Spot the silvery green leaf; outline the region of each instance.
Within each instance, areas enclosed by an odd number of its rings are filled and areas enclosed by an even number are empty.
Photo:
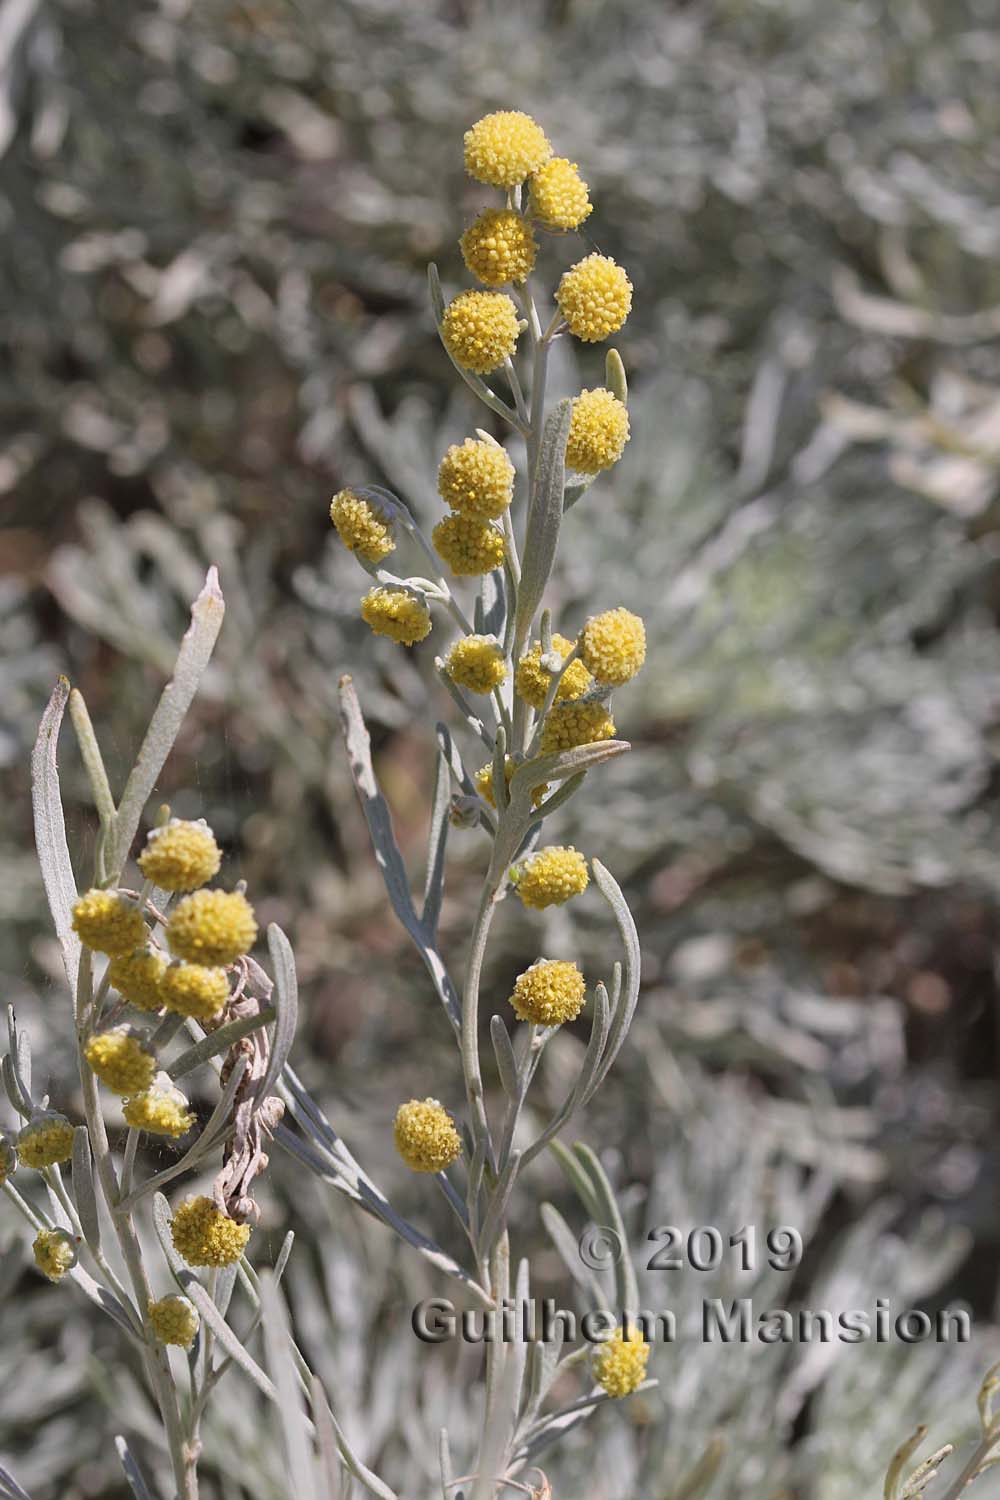
[[[626,374],[622,360],[617,350],[612,348],[607,351],[605,366],[605,384],[607,388],[623,405],[627,405],[628,399],[628,391]]]
[[[124,1436],[117,1436],[115,1440],[115,1447],[125,1475],[126,1480],[135,1500],[153,1500],[153,1496]]]
[[[638,936],[633,918],[619,885],[596,857],[591,863],[595,881],[613,911],[624,948],[624,964],[621,999],[615,1003],[610,1035],[595,1088],[604,1080],[626,1037],[633,1018],[638,998],[641,969],[641,957]]]
[[[74,688],[69,695],[70,716],[76,735],[85,770],[89,781],[94,802],[103,830],[111,829],[115,820],[116,810],[101,752],[82,692]]]
[[[57,739],[70,691],[69,681],[62,676],[54,689],[41,721],[31,760],[32,798],[35,840],[44,888],[61,950],[71,994],[75,997],[81,946],[71,924],[72,909],[77,899],[77,889],[67,844],[57,765]]]
[[[482,1259],[488,1258],[505,1226],[506,1211],[517,1175],[522,1154],[517,1150],[512,1150],[497,1180],[479,1236],[479,1254]]]
[[[442,345],[458,375],[484,403],[512,425],[520,427],[517,415],[513,408],[495,393],[478,375],[462,366],[452,357],[442,337]],[[436,265],[432,261],[428,266],[428,280],[431,306],[437,328],[440,336],[445,309],[445,304]]]
[[[338,1500],[343,1493],[341,1481],[341,1465],[334,1427],[323,1387],[317,1376],[313,1376],[310,1387],[310,1399],[324,1482],[323,1500]]]
[[[203,589],[192,605],[190,626],[182,639],[172,678],[163,691],[121,798],[107,855],[108,870],[112,875],[119,871],[126,860],[147,802],[152,793],[211,657],[223,620],[225,608],[216,568],[208,569]]]
[[[290,1054],[298,1019],[298,985],[293,951],[285,934],[277,924],[271,923],[267,931],[267,941],[274,971],[275,1008],[277,1013],[267,1070],[257,1092],[258,1099],[263,1100],[269,1095]]]
[[[536,1458],[555,1441],[562,1438],[585,1420],[595,1408],[616,1399],[596,1386],[591,1394],[552,1414],[540,1421],[514,1453],[512,1462],[520,1467]],[[660,1384],[657,1380],[647,1380],[636,1388],[635,1394],[655,1388]]]
[[[597,765],[626,753],[631,747],[629,741],[605,740],[588,745],[536,757],[518,767],[511,778],[510,793],[512,800],[517,794],[523,802],[527,798],[529,807],[532,791],[541,783],[571,778],[581,774]]]
[[[439,749],[435,767],[435,779],[428,847],[428,855],[421,920],[424,926],[432,936],[436,934],[444,891],[446,850],[449,827],[450,789],[450,774],[448,764],[443,752]]]
[[[27,1493],[17,1482],[5,1467],[0,1466],[0,1500],[31,1500]]]
[[[588,491],[598,476],[588,476],[576,479],[564,487],[563,508],[564,513],[573,507]]]
[[[300,1391],[297,1372],[291,1349],[291,1331],[284,1300],[270,1273],[260,1275],[259,1290],[266,1357],[281,1418],[280,1426],[289,1490],[298,1500],[317,1500],[315,1485],[315,1470],[312,1458],[311,1422],[307,1419]]]
[[[396,1493],[382,1480],[362,1463],[349,1444],[343,1431],[329,1407],[327,1402],[328,1415],[335,1432],[340,1453],[349,1472],[360,1481],[368,1491],[380,1500],[398,1500]]]
[[[607,990],[601,982],[595,988],[594,1012],[587,1050],[577,1079],[565,1103],[542,1133],[525,1152],[523,1162],[525,1166],[563,1129],[577,1108],[591,1097],[610,1027],[610,1010]]]
[[[439,1463],[442,1485],[442,1500],[452,1500],[450,1492],[453,1486],[454,1472],[447,1429],[442,1428],[439,1435]]]
[[[898,1500],[906,1466],[911,1456],[923,1442],[927,1434],[926,1426],[920,1425],[896,1450],[889,1464],[884,1483],[884,1500]]]
[[[496,636],[499,640],[503,634],[507,612],[504,571],[494,570],[484,576],[480,593],[476,600],[477,618],[481,623],[476,625],[479,633]]]
[[[562,517],[565,479],[565,455],[573,403],[565,398],[550,415],[543,432],[533,481],[525,535],[524,552],[516,613],[516,636],[519,641],[526,639],[536,612],[540,604],[553,567]]]
[[[86,1126],[78,1126],[74,1129],[72,1152],[72,1176],[73,1194],[85,1239],[92,1252],[96,1254],[100,1250],[101,1236],[100,1223],[94,1179],[89,1136]]]
[[[32,1096],[31,1086],[32,1076],[30,1039],[27,1032],[17,1028],[13,1006],[8,1006],[8,1031],[11,1055],[13,1060],[18,1083],[26,1100],[30,1103]]]
[[[197,1165],[203,1157],[213,1151],[231,1130],[230,1114],[233,1102],[248,1064],[247,1057],[239,1057],[233,1067],[210,1117],[189,1148],[182,1156],[151,1178],[143,1182],[121,1201],[121,1209],[129,1209],[150,1193],[157,1191],[176,1178]]]
[[[519,1097],[520,1089],[516,1058],[507,1028],[500,1016],[495,1014],[491,1017],[490,1030],[501,1084],[509,1100]]]
[[[702,1500],[719,1471],[727,1450],[726,1440],[721,1433],[716,1433],[711,1438],[702,1454],[670,1496],[668,1500]]]
[[[596,1224],[601,1225],[607,1222],[602,1216],[601,1203],[588,1172],[584,1170],[574,1153],[558,1141],[552,1141],[551,1150],[568,1178],[576,1194],[587,1213]]]
[[[238,1018],[223,1025],[186,1050],[165,1069],[172,1081],[176,1081],[213,1057],[228,1050],[238,1040],[256,1030],[262,1029],[275,1019],[276,1013],[274,1006],[267,1006],[256,1015]]]
[[[20,1085],[12,1056],[8,1052],[0,1061],[0,1074],[5,1092],[13,1109],[25,1118],[29,1118],[31,1111],[31,1102],[26,1098]]]
[[[169,1203],[162,1193],[156,1192],[153,1197],[152,1214],[155,1231],[163,1252],[171,1271],[179,1285],[183,1285],[181,1278],[187,1271],[185,1264],[173,1245],[171,1230],[171,1211]]]
[[[509,800],[508,785],[506,775],[506,732],[501,726],[496,733],[496,737],[492,750],[492,791],[498,814],[501,818],[508,805]]]
[[[636,1277],[624,1224],[613,1189],[597,1156],[588,1145],[579,1142],[573,1147],[576,1158],[591,1183],[597,1206],[596,1220],[598,1224],[609,1227],[617,1238],[621,1252],[614,1260],[614,1270],[616,1305],[620,1309],[637,1313],[640,1304]]]
[[[540,1207],[541,1220],[555,1248],[572,1279],[581,1289],[596,1308],[604,1305],[604,1295],[598,1282],[581,1259],[578,1237],[574,1235],[564,1218],[551,1203],[543,1202]]]
[[[230,1327],[205,1288],[190,1269],[181,1268],[179,1279],[185,1293],[196,1307],[205,1323],[209,1326],[220,1345],[235,1363],[239,1365],[265,1395],[277,1402],[278,1396],[276,1388],[267,1375],[247,1351],[236,1334]]]

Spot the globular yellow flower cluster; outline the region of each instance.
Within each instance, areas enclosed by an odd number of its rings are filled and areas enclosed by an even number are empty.
[[[493,783],[493,766],[491,761],[480,768],[475,774],[474,780],[478,793],[494,809],[496,805]],[[532,803],[536,807],[543,801],[549,790],[549,784],[545,783],[534,788],[532,792]],[[514,773],[518,768],[517,763],[508,755],[505,759],[505,781],[509,785]]]
[[[188,1264],[194,1266],[223,1266],[239,1260],[249,1240],[251,1231],[249,1225],[238,1223],[219,1210],[211,1198],[204,1196],[188,1197],[176,1208],[171,1224],[171,1234],[174,1247]]]
[[[445,671],[455,684],[477,694],[488,694],[501,685],[507,676],[507,667],[502,648],[495,637],[475,634],[456,641],[451,647],[445,659]]]
[[[85,1060],[97,1077],[112,1091],[123,1096],[137,1095],[150,1087],[157,1069],[156,1058],[139,1040],[123,1027],[91,1035],[83,1049]]]
[[[575,962],[556,960],[540,960],[517,977],[510,1000],[518,1019],[545,1026],[555,1026],[574,1020],[584,1005],[585,985],[583,976]]]
[[[543,725],[539,745],[542,754],[558,752],[613,738],[616,731],[614,722],[605,705],[597,700],[557,704],[548,714]]]
[[[504,536],[494,525],[475,516],[455,512],[447,516],[434,527],[432,537],[434,547],[456,576],[480,576],[502,566],[505,550]]]
[[[131,1127],[149,1133],[177,1138],[187,1133],[195,1123],[195,1116],[188,1106],[188,1101],[177,1089],[150,1088],[128,1099],[123,1106],[123,1112],[126,1123]]]
[[[170,1294],[162,1298],[148,1303],[147,1314],[149,1324],[157,1340],[162,1344],[178,1346],[187,1349],[191,1347],[198,1332],[199,1320],[196,1310],[187,1298],[179,1294]]]
[[[526,907],[541,910],[553,905],[559,905],[586,890],[589,882],[587,863],[583,855],[571,846],[549,846],[538,851],[511,869],[511,877],[518,895]]]
[[[399,1106],[394,1123],[394,1138],[396,1147],[405,1164],[416,1172],[431,1173],[442,1172],[458,1158],[462,1149],[460,1136],[450,1115],[438,1101],[432,1098],[412,1100]]]
[[[72,927],[85,946],[113,957],[125,954],[143,946],[148,934],[142,914],[134,904],[116,892],[94,888],[85,893],[73,906],[71,919]]]
[[[344,546],[371,564],[377,564],[394,551],[396,546],[391,520],[375,502],[348,489],[344,489],[335,494],[330,504],[330,517]]]
[[[623,1398],[636,1390],[644,1382],[650,1350],[642,1332],[637,1328],[624,1329],[620,1326],[600,1348],[593,1358],[593,1372],[597,1382],[612,1398]]]
[[[587,183],[580,177],[576,163],[572,163],[565,158],[551,158],[533,174],[530,186],[529,209],[533,217],[546,228],[555,231],[566,231],[578,228],[592,212]]]
[[[490,210],[483,212],[463,234],[460,241],[460,247],[467,268],[483,283],[492,287],[522,283],[534,268],[537,247],[530,223],[520,214],[512,210]]]
[[[213,1019],[219,1015],[228,1001],[230,993],[227,974],[223,968],[175,961],[167,967],[160,986],[161,1002],[170,1011],[202,1022]]]
[[[539,169],[551,156],[552,148],[543,131],[529,115],[519,111],[498,111],[483,117],[465,133],[464,142],[465,167],[470,176],[483,183],[507,189],[513,188]]]
[[[606,686],[620,686],[631,680],[640,670],[645,660],[646,650],[645,628],[642,619],[622,606],[588,618],[580,639],[581,658],[597,681]]]
[[[4,1136],[0,1136],[0,1187],[4,1184],[16,1169],[18,1162],[15,1148],[11,1141]]]
[[[78,1258],[77,1243],[69,1233],[62,1229],[42,1229],[36,1236],[33,1242],[33,1251],[35,1262],[39,1270],[51,1281],[58,1281],[76,1265]]]
[[[506,293],[467,291],[460,294],[449,303],[443,314],[441,332],[447,351],[459,366],[479,374],[487,374],[498,368],[514,354],[520,329],[516,305]]]
[[[143,876],[157,887],[170,892],[190,892],[203,885],[218,872],[221,862],[221,852],[212,832],[202,820],[192,821],[172,819],[163,826],[152,829],[147,836],[147,845],[138,860]]]
[[[405,588],[380,586],[371,589],[361,602],[361,616],[376,635],[385,636],[408,647],[424,639],[430,632],[432,625],[429,609],[421,597]]]
[[[65,1116],[55,1111],[45,1110],[37,1112],[21,1130],[16,1139],[17,1158],[20,1164],[29,1168],[40,1169],[69,1161],[72,1155],[73,1137],[73,1126]]]
[[[125,1001],[146,1012],[160,1011],[164,1003],[160,993],[160,984],[167,966],[166,956],[157,949],[146,947],[112,959],[108,967],[108,981]]]
[[[166,930],[167,941],[174,956],[191,963],[214,966],[231,964],[250,950],[257,936],[257,926],[252,906],[241,892],[227,892],[215,889],[198,891],[183,898],[171,914]]]
[[[443,500],[451,509],[484,520],[498,519],[512,502],[515,470],[505,450],[496,443],[480,439],[467,438],[463,443],[450,446],[440,464],[438,472],[438,489]]]
[[[602,341],[622,327],[631,309],[632,286],[625,271],[612,259],[595,252],[587,256],[563,274],[557,290],[556,299],[561,312],[571,332],[584,342]]]
[[[566,453],[566,466],[579,473],[593,476],[609,468],[620,459],[629,436],[629,421],[627,407],[611,392],[603,387],[592,390],[583,390],[573,403]]]
[[[541,666],[542,647],[540,641],[535,641],[528,652],[519,661],[515,675],[515,688],[517,695],[539,712],[544,706],[551,681],[551,673]],[[558,703],[578,698],[593,686],[593,679],[583,662],[577,659],[568,666],[560,680],[555,699]],[[552,635],[552,648],[564,662],[573,649],[574,643],[561,635]]]

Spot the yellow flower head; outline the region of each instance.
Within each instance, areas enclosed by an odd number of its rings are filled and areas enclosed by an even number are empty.
[[[574,1020],[583,1007],[585,994],[584,978],[575,962],[555,960],[540,960],[517,977],[510,1000],[518,1019],[546,1026],[555,1026]]]
[[[560,310],[572,333],[583,341],[592,342],[603,340],[622,327],[631,309],[632,286],[624,270],[612,259],[595,252],[587,256],[563,274],[558,287],[556,297]]]
[[[552,905],[560,905],[586,890],[589,882],[587,863],[583,855],[571,846],[548,846],[531,855],[517,866],[511,868],[511,876],[518,894],[526,907],[540,910]]]
[[[465,263],[470,272],[486,285],[496,287],[509,283],[522,283],[534,268],[536,254],[536,242],[531,226],[520,214],[512,210],[489,210],[483,212],[461,236],[460,246]]]
[[[468,437],[463,443],[450,446],[441,462],[438,472],[438,489],[443,500],[451,509],[482,519],[498,519],[510,505],[513,495],[515,469],[505,450],[495,443]]]
[[[448,652],[444,664],[447,674],[457,685],[477,694],[488,694],[506,679],[507,667],[502,648],[493,636],[473,635],[454,642]]]
[[[348,489],[344,489],[335,494],[330,504],[330,516],[341,541],[348,550],[356,553],[367,562],[377,564],[395,550],[392,521],[375,502]]]
[[[190,1266],[223,1266],[240,1260],[251,1234],[250,1225],[238,1223],[219,1210],[211,1198],[204,1196],[188,1197],[176,1208],[171,1224],[171,1234],[174,1248]]]
[[[111,959],[108,968],[109,982],[125,1001],[146,1012],[155,1012],[162,1008],[164,1002],[159,993],[159,987],[167,966],[166,956],[157,949],[146,947]]]
[[[177,1138],[187,1133],[195,1123],[195,1115],[190,1110],[186,1098],[177,1090],[154,1087],[132,1097],[125,1102],[123,1109],[124,1118],[130,1127],[153,1134]]]
[[[162,1344],[178,1346],[187,1349],[191,1347],[198,1332],[199,1320],[196,1310],[187,1298],[179,1294],[171,1294],[147,1304],[148,1322],[157,1340]]]
[[[212,832],[203,820],[191,821],[171,819],[164,825],[151,830],[147,836],[147,844],[138,861],[143,876],[159,888],[172,892],[189,892],[203,885],[218,872],[221,862],[221,852]]]
[[[169,965],[165,972],[161,986],[161,1003],[174,1013],[203,1022],[218,1017],[229,999],[230,991],[226,970],[220,967],[207,967],[196,963],[176,962]]]
[[[546,717],[539,743],[540,752],[544,754],[563,751],[612,738],[616,732],[615,724],[605,705],[598,701],[564,703],[554,706]]]
[[[495,370],[514,354],[519,333],[519,324],[516,306],[507,293],[468,291],[457,296],[445,309],[441,330],[446,349],[460,367],[483,375]]]
[[[227,892],[213,889],[198,891],[183,898],[171,914],[166,931],[167,940],[173,956],[192,963],[214,966],[230,964],[250,950],[257,936],[257,927],[252,906],[241,892]]]
[[[16,1149],[19,1163],[23,1166],[38,1169],[67,1162],[72,1157],[73,1135],[73,1126],[65,1116],[55,1111],[45,1110],[36,1113],[20,1131],[16,1140]]]
[[[77,900],[72,910],[72,927],[86,947],[113,956],[128,953],[144,944],[148,934],[141,912],[130,902],[115,892],[95,888],[90,890]]]
[[[580,176],[576,165],[564,158],[552,158],[535,172],[530,188],[529,208],[532,216],[548,229],[565,231],[578,228],[592,211],[587,185]]]
[[[480,768],[475,774],[474,780],[478,793],[494,809],[496,804],[493,786],[493,767],[491,762]],[[532,792],[533,806],[537,807],[544,799],[549,790],[549,783],[535,787]],[[505,779],[509,787],[512,777],[519,765],[508,755],[505,759]]]
[[[640,670],[645,660],[646,650],[645,630],[642,619],[622,606],[588,619],[581,635],[580,646],[582,659],[597,681],[606,686],[619,686],[631,680]]]
[[[16,1151],[14,1145],[6,1136],[0,1135],[0,1187],[4,1184],[16,1169],[18,1164]]]
[[[505,550],[504,535],[489,522],[455,511],[436,525],[432,532],[432,540],[435,548],[456,576],[478,576],[502,567]]]
[[[42,1229],[36,1236],[33,1242],[33,1250],[35,1262],[39,1270],[51,1281],[57,1282],[76,1265],[78,1260],[77,1243],[69,1233],[62,1229]]]
[[[93,1034],[84,1046],[84,1057],[94,1073],[109,1089],[120,1095],[127,1096],[139,1093],[149,1088],[157,1070],[156,1058],[139,1040],[123,1027]]]
[[[424,639],[430,632],[432,625],[429,609],[422,598],[405,588],[377,586],[368,591],[361,604],[361,616],[376,635],[385,636],[408,647]]]
[[[544,707],[552,675],[541,666],[542,647],[540,641],[535,641],[527,654],[520,659],[515,674],[515,688],[518,696],[538,711]],[[560,681],[555,700],[558,703],[578,698],[593,686],[593,679],[582,661],[576,660],[567,668]],[[564,660],[572,651],[574,643],[556,633],[552,638],[552,648]]]
[[[593,1359],[593,1371],[597,1382],[612,1398],[622,1398],[635,1391],[644,1382],[650,1350],[640,1329],[631,1327],[627,1333],[620,1326],[606,1342],[602,1344]]]
[[[394,1139],[398,1152],[408,1167],[417,1172],[436,1173],[443,1171],[461,1155],[461,1138],[450,1115],[436,1099],[428,1098],[422,1101],[412,1100],[399,1106],[394,1123]]]
[[[528,115],[519,111],[499,111],[481,118],[464,136],[464,160],[467,173],[478,181],[497,187],[511,188],[522,182],[546,162],[551,155],[551,146],[540,126]]]
[[[606,470],[620,459],[629,436],[629,420],[626,406],[608,389],[599,388],[594,390],[583,390],[573,403],[566,453],[566,466],[579,473],[592,475]]]

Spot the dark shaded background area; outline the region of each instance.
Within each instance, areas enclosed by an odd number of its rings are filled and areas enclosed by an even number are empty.
[[[635,749],[565,811],[558,836],[604,859],[626,887],[643,937],[646,983],[633,1045],[584,1128],[631,1190],[635,1230],[680,1215],[733,1228],[748,1185],[807,1221],[807,1183],[820,1167],[836,1175],[800,1285],[813,1297],[835,1252],[870,1301],[883,1274],[930,1306],[962,1295],[985,1326],[994,1308],[1000,1211],[997,1147],[998,595],[1000,33],[992,0],[694,0],[690,3],[409,4],[402,0],[107,7],[81,0],[8,0],[0,15],[0,273],[8,351],[0,369],[0,855],[0,973],[60,1082],[69,1056],[26,801],[27,754],[55,673],[65,670],[86,696],[117,786],[128,770],[207,563],[218,563],[229,609],[215,664],[161,788],[178,814],[208,817],[261,911],[293,937],[307,1006],[299,1063],[357,1149],[393,1182],[385,1125],[400,1096],[454,1089],[457,1070],[418,964],[389,916],[336,735],[335,683],[344,669],[356,675],[403,850],[420,868],[440,697],[430,668],[441,639],[407,654],[371,639],[356,615],[364,580],[330,540],[328,495],[346,481],[386,483],[429,517],[442,449],[484,421],[438,348],[424,293],[429,258],[450,289],[466,284],[456,240],[486,194],[462,175],[461,132],[487,108],[528,108],[587,177],[596,206],[585,235],[547,249],[543,280],[595,244],[629,268],[636,304],[619,344],[630,376],[633,442],[566,524],[554,604],[568,623],[624,598],[648,620],[650,664],[615,713]],[[972,1358],[835,1371],[773,1357],[725,1379],[708,1363],[669,1383],[664,1407],[601,1421],[592,1457],[565,1460],[599,1496],[672,1494],[698,1421],[726,1423],[733,1451],[718,1492],[837,1500],[877,1486],[890,1449],[920,1419],[967,1411],[991,1348],[988,1332]],[[272,1173],[274,1226],[293,1215],[303,1260],[297,1313],[364,1300],[370,1368],[327,1350],[331,1391],[350,1387],[366,1459],[408,1469],[455,1383],[420,1366],[391,1319],[417,1283],[384,1245]],[[5,1341],[23,1393],[0,1402],[0,1454],[38,1497],[118,1494],[95,1408],[139,1399],[125,1371],[103,1382],[80,1352],[111,1336],[53,1310],[4,1223]],[[223,1417],[237,1468],[250,1445],[257,1476],[217,1492],[271,1500],[282,1480],[235,1398]],[[458,834],[443,932],[458,955],[483,854],[473,834]],[[537,951],[538,930],[508,912],[491,963],[496,998]],[[613,958],[604,920],[587,908],[545,929],[599,968]],[[70,832],[85,870],[93,833],[82,769],[69,745],[62,755]],[[561,349],[554,378],[567,393],[601,378],[599,356]],[[746,1155],[748,1140],[804,1174],[796,1192]],[[540,1083],[553,1099],[579,1040],[568,1034]],[[63,1341],[58,1381],[32,1353],[46,1336]],[[387,1391],[415,1390],[413,1424],[399,1423]]]

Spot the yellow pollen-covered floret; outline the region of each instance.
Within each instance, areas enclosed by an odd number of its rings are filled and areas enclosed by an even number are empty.
[[[162,1008],[164,1002],[159,993],[159,987],[167,966],[167,957],[157,949],[146,947],[111,959],[108,968],[109,983],[125,1001],[146,1012],[155,1012]]]
[[[504,536],[494,525],[477,517],[454,512],[438,523],[431,532],[434,547],[456,576],[478,576],[502,567],[505,550]]]
[[[483,212],[461,236],[460,246],[466,266],[481,282],[491,287],[522,283],[534,267],[537,246],[530,223],[514,210],[489,210]]]
[[[495,808],[496,804],[493,786],[493,767],[491,762],[481,767],[475,774],[474,780],[478,792],[491,807]],[[547,782],[532,789],[532,804],[536,807],[543,801],[549,790],[549,786]],[[508,786],[519,765],[508,755],[505,759],[505,779]]]
[[[171,1224],[171,1234],[174,1247],[188,1264],[194,1266],[223,1266],[239,1260],[250,1238],[250,1226],[236,1222],[218,1209],[212,1199],[206,1196],[187,1197],[176,1209]]]
[[[344,546],[371,564],[377,564],[394,551],[396,544],[391,521],[375,502],[348,489],[344,489],[335,494],[330,504],[330,517]]]
[[[587,256],[562,275],[556,294],[557,303],[572,333],[581,340],[591,342],[603,340],[622,327],[631,309],[632,286],[624,270],[612,259],[595,252]]]
[[[575,962],[556,960],[540,960],[517,977],[510,1000],[518,1019],[546,1026],[555,1026],[574,1020],[584,1005],[585,985],[583,976]]]
[[[178,1346],[187,1349],[191,1347],[198,1332],[199,1322],[198,1314],[190,1301],[180,1294],[171,1294],[147,1304],[148,1321],[157,1340],[162,1344]]]
[[[515,470],[507,452],[496,443],[480,439],[467,438],[460,444],[451,445],[440,463],[438,473],[438,490],[444,502],[453,510],[482,519],[491,520],[499,518],[512,502]]]
[[[39,1270],[51,1281],[58,1281],[76,1265],[78,1257],[76,1240],[64,1229],[41,1229],[33,1241],[33,1251],[35,1262]]]
[[[606,1342],[602,1344],[593,1359],[593,1372],[597,1382],[612,1398],[622,1398],[635,1391],[644,1382],[649,1355],[649,1346],[639,1328],[630,1328],[628,1333],[620,1326]]]
[[[394,1123],[394,1139],[398,1152],[408,1167],[417,1172],[435,1173],[442,1172],[461,1155],[461,1140],[451,1116],[436,1099],[427,1098],[423,1100],[412,1100],[399,1106]]]
[[[203,885],[218,872],[221,862],[221,852],[212,832],[203,820],[191,821],[171,819],[164,825],[149,832],[145,849],[138,860],[143,876],[159,888],[172,892],[189,892]]]
[[[593,475],[609,468],[620,459],[629,436],[629,421],[627,407],[611,392],[603,387],[592,390],[584,389],[573,402],[566,454],[566,465],[578,473]]]
[[[477,694],[487,694],[500,686],[507,676],[507,667],[503,650],[494,636],[472,635],[455,642],[450,648],[444,661],[445,671],[455,684]]]
[[[480,374],[486,374],[496,369],[514,354],[519,334],[519,321],[516,306],[507,293],[468,291],[457,296],[445,309],[442,320],[441,333],[447,351],[459,366]]]
[[[16,1139],[16,1150],[19,1163],[23,1166],[38,1169],[67,1162],[72,1157],[73,1135],[73,1126],[65,1116],[55,1111],[45,1110],[37,1112],[20,1131]]]
[[[528,653],[519,660],[515,675],[515,689],[518,696],[538,711],[544,707],[552,674],[541,666],[542,647],[540,641],[535,641]],[[593,679],[582,661],[576,660],[569,665],[561,678],[554,702],[559,703],[578,698],[593,686]],[[575,643],[556,633],[552,638],[552,648],[565,662]]]
[[[487,115],[475,123],[464,135],[464,157],[466,172],[476,180],[496,187],[511,188],[522,182],[544,164],[551,155],[551,146],[540,126],[528,115],[519,111],[499,111]]]
[[[252,907],[242,892],[227,892],[219,890],[201,890],[183,898],[171,914],[166,931],[168,944],[175,957],[193,963],[209,966],[228,965],[249,951],[257,937],[257,926]]]
[[[580,177],[576,164],[565,158],[551,158],[533,174],[530,188],[529,209],[534,218],[548,229],[564,231],[578,228],[592,212],[587,183]]]
[[[16,1169],[18,1164],[15,1146],[6,1136],[0,1135],[0,1187],[4,1184]]]
[[[542,910],[552,905],[561,904],[586,890],[589,882],[587,863],[583,855],[571,846],[549,846],[538,851],[510,870],[517,893],[526,907]]]
[[[620,686],[631,680],[640,670],[645,660],[646,650],[645,628],[642,619],[622,606],[589,618],[581,634],[580,643],[581,657],[597,681],[606,686]]]
[[[409,647],[424,639],[430,632],[432,625],[430,612],[424,600],[407,589],[378,586],[368,591],[361,604],[361,617],[374,633]]]
[[[128,953],[144,944],[148,934],[142,915],[138,908],[116,892],[94,888],[79,898],[72,908],[72,927],[86,947],[113,956]]]
[[[196,1118],[184,1096],[178,1090],[155,1087],[128,1098],[123,1107],[124,1118],[130,1127],[153,1134],[178,1138],[192,1128]]]
[[[598,701],[560,703],[551,709],[544,722],[539,744],[540,752],[544,754],[567,750],[613,738],[616,732],[615,724],[605,705]]]
[[[120,1095],[127,1096],[139,1093],[149,1088],[157,1070],[156,1058],[138,1039],[122,1027],[92,1035],[84,1046],[84,1057],[94,1073],[109,1089]]]
[[[228,1001],[230,993],[228,977],[224,968],[176,961],[166,969],[161,985],[162,1004],[172,1012],[201,1021],[213,1019],[219,1015]]]

